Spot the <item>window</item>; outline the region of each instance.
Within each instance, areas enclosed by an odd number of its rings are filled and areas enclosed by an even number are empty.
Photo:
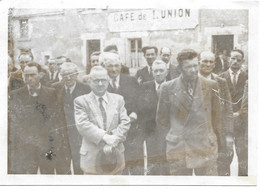
[[[20,22],[20,38],[28,38],[29,36],[29,30],[28,19],[21,19]]]
[[[130,62],[131,60],[131,67],[133,68],[137,68],[141,66],[142,56],[142,42],[141,38],[136,38],[138,39],[129,39],[130,41],[130,47],[131,51],[130,58],[131,56]]]

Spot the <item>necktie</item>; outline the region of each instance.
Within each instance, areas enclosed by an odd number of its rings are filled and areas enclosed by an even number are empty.
[[[67,88],[66,90],[66,94],[69,95],[70,95],[70,88]]]
[[[190,82],[188,85],[188,92],[191,97],[193,97],[193,91],[192,84]]]
[[[151,76],[152,72],[152,66],[149,67],[150,69],[149,73]]]
[[[160,89],[161,85],[160,83],[157,88],[157,95],[159,98],[160,93]]]
[[[54,78],[54,72],[51,72],[51,80],[55,79]]]
[[[106,113],[105,109],[102,103],[103,99],[104,100],[101,96],[99,99],[99,105],[101,112],[103,120],[104,131],[105,129],[106,131],[106,124],[107,120]]]
[[[232,83],[233,81],[233,86],[236,87],[237,82],[236,75],[237,77],[237,72],[232,72],[233,74],[233,79]]]
[[[112,85],[115,90],[117,90],[116,82],[116,78],[112,78]]]

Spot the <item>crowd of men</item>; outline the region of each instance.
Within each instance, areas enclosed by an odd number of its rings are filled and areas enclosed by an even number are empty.
[[[10,57],[8,62],[9,94],[8,160],[8,174],[39,174],[132,175],[197,175],[230,176],[230,166],[234,155],[233,148],[234,144],[238,160],[238,176],[248,176],[248,93],[247,72],[242,66],[244,62],[244,52],[238,49],[230,51],[230,57],[223,62],[223,58],[217,59],[213,53],[209,51],[198,53],[191,49],[184,49],[177,54],[177,65],[172,63],[172,50],[166,46],[159,50],[154,46],[147,46],[142,48],[147,65],[136,72],[135,76],[130,76],[128,67],[122,64],[116,45],[107,46],[102,52],[91,53],[89,74],[84,77],[83,82],[78,81],[78,67],[68,58],[63,56],[48,60],[48,68],[35,62],[31,52],[22,52],[18,58],[20,69],[15,68]]]

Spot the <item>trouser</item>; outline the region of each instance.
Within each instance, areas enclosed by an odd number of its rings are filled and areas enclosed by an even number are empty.
[[[236,152],[238,159],[238,175],[241,176],[247,176],[248,174],[248,130],[247,121],[245,120],[240,116],[238,116],[238,117],[234,119],[234,132],[235,146]]]
[[[125,168],[123,172],[123,175],[144,175],[144,163],[143,144],[141,132],[138,129],[138,127],[135,127],[131,126],[130,130],[129,130],[127,138],[125,142],[124,141],[125,151]]]
[[[223,147],[219,147],[218,160],[217,159],[218,168],[218,172],[219,176],[230,176],[230,166],[233,159],[234,153],[233,149],[233,145],[231,146],[227,146],[227,144]]]
[[[182,161],[178,161],[170,162],[170,174],[173,175],[178,175],[191,176],[193,173],[193,169],[195,174],[195,175],[200,176],[217,176],[218,174],[217,167],[217,163],[213,164],[209,166],[198,168],[188,168],[187,169],[185,160],[180,160]]]

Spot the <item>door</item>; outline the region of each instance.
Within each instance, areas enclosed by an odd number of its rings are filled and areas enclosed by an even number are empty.
[[[213,35],[212,38],[212,52],[216,54],[217,56],[220,53],[226,52],[226,56],[230,56],[230,51],[233,49],[234,45],[234,35]]]
[[[91,66],[90,63],[90,57],[92,53],[96,51],[100,51],[100,40],[98,39],[95,39],[91,40],[87,40],[86,48],[87,50],[86,49],[87,57],[87,67],[86,69],[87,75],[90,71]]]

